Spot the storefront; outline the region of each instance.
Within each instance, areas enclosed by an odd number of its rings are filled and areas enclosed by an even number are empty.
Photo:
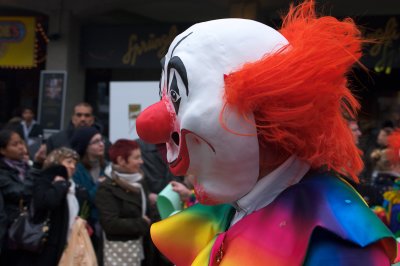
[[[46,47],[49,40],[46,35],[47,23],[47,16],[30,13],[22,15],[15,11],[15,14],[7,16],[0,16],[0,125],[4,125],[11,118],[20,114],[22,106],[29,106],[36,110],[38,99],[40,70],[44,69],[44,65],[46,58]]]
[[[83,28],[82,33],[82,62],[83,66],[86,70],[86,83],[85,99],[94,106],[95,111],[98,116],[103,122],[107,133],[109,112],[109,85],[111,81],[156,81],[160,78],[161,69],[160,60],[165,55],[170,44],[177,34],[189,26],[188,25],[176,24],[155,25],[149,24],[144,25],[120,25],[116,26],[108,25],[90,25]]]
[[[0,13],[3,17],[3,26],[1,33],[8,32],[5,28],[11,17],[23,17],[31,37],[29,45],[19,49],[14,39],[7,39],[6,35],[0,35],[0,124],[4,124],[15,115],[22,106],[32,106],[35,110],[40,108],[40,79],[42,70],[56,73],[61,72],[65,73],[65,98],[68,99],[63,107],[64,121],[59,127],[63,128],[68,123],[74,103],[86,101],[93,105],[97,116],[103,121],[107,133],[109,109],[109,82],[114,81],[143,81],[158,80],[160,75],[160,61],[174,37],[195,22],[191,21],[177,23],[156,21],[150,18],[134,17],[127,13],[115,15],[111,7],[109,11],[105,9],[87,15],[79,5],[72,5],[68,7],[59,7],[51,1],[52,8],[44,9],[45,5],[38,7],[43,13],[28,11],[5,11]],[[358,96],[362,104],[361,119],[369,127],[378,127],[380,122],[389,119],[397,121],[400,111],[399,83],[400,79],[400,49],[399,32],[400,16],[381,15],[383,16],[366,16],[355,19],[357,23],[365,28],[365,37],[379,39],[383,41],[367,45],[364,51],[366,55],[361,61],[365,67],[355,67],[350,77],[354,84],[354,91]],[[218,12],[225,17],[230,16],[238,17],[250,15],[269,25],[280,25],[279,21],[275,19],[270,24],[271,16],[260,17],[261,14],[276,14],[276,11],[264,12],[261,6],[254,5],[249,12],[233,12],[234,8],[229,6],[221,8]],[[4,51],[15,53],[29,59],[29,63],[21,63],[3,56]],[[2,47],[14,47],[6,50]],[[105,14],[111,14],[104,19]]]

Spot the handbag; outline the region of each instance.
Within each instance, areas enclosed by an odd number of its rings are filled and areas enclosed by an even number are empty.
[[[96,266],[98,265],[96,255],[91,242],[88,232],[86,228],[87,222],[78,216],[73,225],[71,231],[70,237],[67,245],[63,252],[62,256],[59,262],[58,266],[75,266],[79,265]]]
[[[41,252],[48,238],[49,226],[49,217],[48,213],[46,218],[43,222],[35,223],[33,220],[33,205],[31,202],[30,208],[24,207],[21,199],[20,201],[20,214],[14,221],[11,225],[8,230],[8,243],[10,249],[19,250],[24,250],[37,253]]]
[[[123,265],[140,266],[141,262],[144,258],[144,253],[142,241],[142,238],[137,239],[133,240],[121,241],[116,241],[108,240],[104,232],[103,235],[103,239],[104,241],[103,246],[104,262],[104,266]]]

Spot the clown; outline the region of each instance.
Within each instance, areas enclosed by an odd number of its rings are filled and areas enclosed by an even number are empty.
[[[360,156],[343,116],[344,112],[353,117],[359,105],[346,86],[345,74],[360,57],[361,41],[359,32],[351,20],[339,21],[332,17],[316,17],[312,0],[291,8],[279,32],[258,22],[240,19],[223,19],[196,24],[175,38],[162,62],[162,74],[160,82],[160,101],[144,111],[137,119],[137,130],[140,137],[149,143],[166,143],[168,164],[175,175],[193,174],[196,178],[194,191],[200,203],[153,226],[152,239],[157,246],[175,265],[389,265],[396,258],[396,243],[391,233],[368,208],[357,193],[341,176],[355,179],[362,166]]]

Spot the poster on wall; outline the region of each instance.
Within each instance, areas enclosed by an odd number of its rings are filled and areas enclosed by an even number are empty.
[[[138,138],[136,130],[136,118],[144,109],[158,101],[159,101],[159,81],[140,81],[136,82],[110,82],[110,112],[109,120],[110,124],[109,135],[110,141],[113,142],[121,138],[130,139],[134,139]]]
[[[64,114],[64,106],[66,91],[66,81],[67,75],[65,71],[41,71],[40,82],[39,100],[38,113],[38,119],[43,128],[49,131],[57,131],[61,129],[63,124]]]

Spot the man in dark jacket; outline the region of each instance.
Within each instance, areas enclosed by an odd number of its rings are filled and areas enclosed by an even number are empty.
[[[86,126],[91,126],[94,124],[95,118],[94,120],[93,109],[90,104],[83,102],[76,104],[74,108],[74,112],[71,118],[71,122],[67,129],[61,131],[49,137],[46,142],[47,146],[47,153],[49,153],[53,150],[60,147],[64,146],[66,147],[70,147],[70,139],[72,135],[75,128]]]
[[[47,154],[53,150],[60,147],[71,147],[70,141],[75,129],[83,127],[92,126],[96,128],[101,134],[103,129],[100,123],[97,122],[93,113],[93,109],[90,103],[82,102],[75,105],[73,114],[71,118],[71,121],[66,129],[54,134],[49,137],[46,141]],[[111,144],[107,139],[105,142],[105,157],[108,161],[108,149]]]

